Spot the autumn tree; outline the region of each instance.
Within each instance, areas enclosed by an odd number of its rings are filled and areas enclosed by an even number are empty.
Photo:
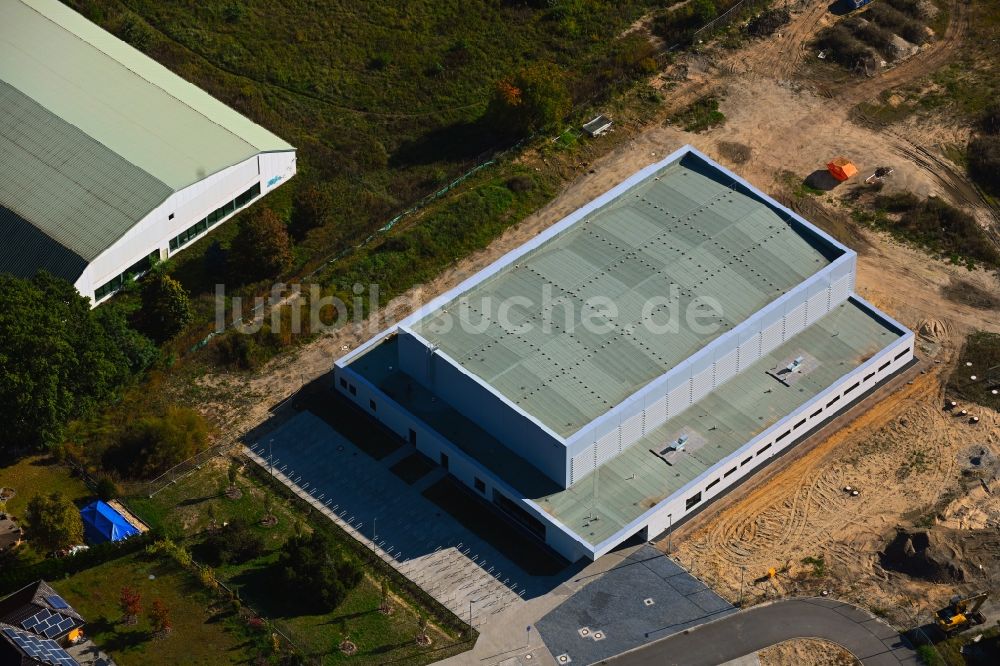
[[[119,608],[121,611],[124,623],[128,625],[135,625],[142,610],[141,595],[139,591],[124,585],[121,589],[119,599]]]
[[[547,63],[534,63],[521,69],[512,76],[501,80],[496,85],[487,112],[487,120],[498,130],[515,137],[522,137],[537,131],[551,128],[562,122],[571,110],[572,102],[566,83],[566,74],[555,65]]]
[[[243,220],[236,236],[232,242],[227,260],[232,279],[248,282],[277,277],[290,266],[293,258],[291,240],[285,225],[275,212],[268,208],[260,208]]]
[[[192,316],[188,294],[180,283],[161,271],[153,271],[142,280],[141,297],[142,306],[138,314],[138,323],[141,330],[152,339],[161,343],[174,337],[190,323]]]
[[[37,550],[44,552],[58,550],[83,542],[83,525],[78,508],[58,491],[47,495],[35,495],[28,503],[26,514],[29,540],[36,545]]]
[[[329,191],[315,183],[310,183],[300,187],[297,191],[294,199],[290,227],[293,233],[298,237],[304,236],[309,230],[323,225],[330,220],[334,207],[334,201]]]
[[[172,628],[172,623],[168,607],[159,599],[154,599],[148,613],[148,617],[154,636],[161,637],[168,635]]]

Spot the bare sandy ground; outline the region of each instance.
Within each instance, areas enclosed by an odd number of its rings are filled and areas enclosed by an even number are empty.
[[[796,639],[775,645],[758,652],[758,656],[761,666],[853,666],[861,664],[850,653],[834,643],[817,639]]]

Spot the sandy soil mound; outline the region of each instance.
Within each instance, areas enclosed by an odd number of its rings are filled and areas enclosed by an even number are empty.
[[[902,528],[879,556],[883,568],[895,571],[933,582],[960,582],[966,580],[966,574],[960,563],[957,549],[941,537],[938,532],[925,530],[913,531]]]

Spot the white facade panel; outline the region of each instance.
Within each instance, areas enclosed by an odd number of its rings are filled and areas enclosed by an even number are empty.
[[[93,299],[95,290],[120,275],[126,270],[156,250],[162,259],[176,252],[169,252],[169,241],[221,206],[231,201],[260,181],[262,195],[267,193],[266,180],[280,174],[280,178],[270,190],[292,177],[295,172],[295,152],[268,153],[267,168],[262,168],[257,156],[211,175],[175,193],[124,234],[120,239],[91,262],[76,283],[77,289],[84,295]],[[229,219],[230,215],[214,225],[219,225]]]

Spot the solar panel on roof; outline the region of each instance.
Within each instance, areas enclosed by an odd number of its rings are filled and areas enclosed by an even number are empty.
[[[22,621],[21,625],[24,629],[29,630],[33,630],[40,622],[33,616]]]
[[[57,625],[51,625],[42,630],[46,638],[53,638],[58,635],[60,631]]]
[[[57,627],[60,633],[66,631],[67,631],[73,627],[75,623],[72,618],[66,617],[62,621],[58,623]]]
[[[53,614],[47,609],[43,609],[37,613],[33,617],[37,618],[40,621],[46,619]]]
[[[70,608],[69,604],[59,595],[47,595],[45,598],[48,603],[54,608],[59,609],[65,609]]]

